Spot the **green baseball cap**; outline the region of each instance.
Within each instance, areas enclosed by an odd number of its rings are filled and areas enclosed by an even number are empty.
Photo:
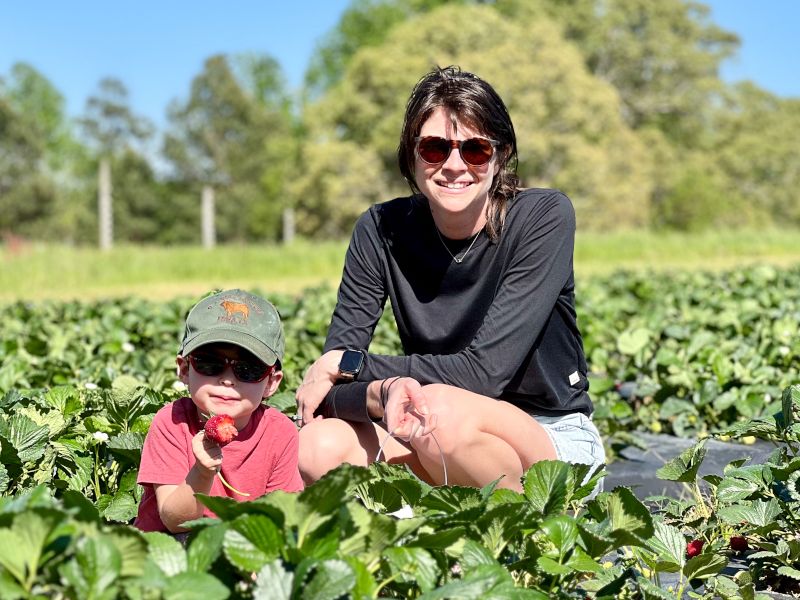
[[[179,351],[182,356],[186,356],[199,347],[210,343],[230,343],[249,351],[269,366],[281,360],[284,353],[284,336],[280,317],[274,306],[265,299],[239,289],[220,292],[205,298],[193,307],[187,315],[184,334]]]

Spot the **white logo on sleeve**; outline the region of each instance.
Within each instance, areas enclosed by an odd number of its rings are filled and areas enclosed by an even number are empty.
[[[573,386],[580,382],[580,378],[579,373],[576,371],[569,375],[569,382],[571,386]]]

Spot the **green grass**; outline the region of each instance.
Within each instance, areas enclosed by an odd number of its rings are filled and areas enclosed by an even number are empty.
[[[318,242],[300,241],[288,246],[222,246],[210,251],[197,247],[143,247],[121,246],[107,252],[86,248],[33,244],[0,250],[0,301],[54,299],[89,299],[135,295],[156,299],[167,299],[182,295],[199,295],[216,288],[241,287],[269,292],[294,294],[317,285],[337,286],[347,242]],[[779,231],[711,232],[700,234],[659,234],[632,232],[603,235],[578,231],[575,257],[576,277],[606,274],[618,270],[726,270],[753,263],[763,263],[784,266],[800,263],[800,231]]]
[[[766,230],[728,231],[722,230],[694,234],[678,233],[667,233],[657,234],[641,231],[608,234],[586,233],[578,232],[576,239],[575,262],[576,275],[603,274],[621,269],[632,270],[697,270],[720,271],[757,263],[787,266],[800,263],[800,230]]]
[[[156,299],[165,299],[187,294],[202,294],[211,289],[240,287],[249,289],[258,288],[265,292],[297,293],[306,288],[323,284],[336,286],[340,277],[346,245],[343,241],[314,243],[301,241],[288,246],[220,246],[212,250],[194,247],[119,246],[105,253],[95,249],[45,245],[30,245],[17,250],[12,254],[5,249],[0,255],[0,300],[96,298],[135,295]]]

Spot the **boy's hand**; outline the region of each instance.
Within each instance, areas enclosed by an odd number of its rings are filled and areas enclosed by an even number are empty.
[[[339,365],[343,352],[342,350],[331,350],[323,355],[314,362],[306,372],[302,383],[297,390],[296,394],[298,423],[302,426],[314,420],[314,413],[320,405],[336,381],[339,375]]]
[[[192,448],[196,460],[195,464],[199,469],[202,468],[212,476],[217,473],[222,464],[222,450],[220,446],[206,437],[203,431],[199,431],[192,439]]]
[[[429,413],[427,402],[421,386],[415,379],[405,377],[399,379],[390,386],[384,414],[384,420],[389,431],[399,438],[408,441],[415,437],[426,435],[434,430],[437,424],[436,416]]]

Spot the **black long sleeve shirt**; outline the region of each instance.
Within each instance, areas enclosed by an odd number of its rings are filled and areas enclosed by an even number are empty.
[[[325,350],[349,347],[367,349],[387,298],[391,301],[405,356],[369,355],[357,380],[364,382],[399,375],[413,377],[421,383],[446,383],[490,397],[507,400],[532,414],[557,415],[572,412],[592,413],[592,404],[588,394],[587,368],[574,307],[573,257],[575,218],[572,204],[562,192],[546,189],[523,190],[510,202],[500,238],[494,243],[482,232],[459,264],[452,255],[461,258],[473,238],[457,241],[439,237],[426,200],[423,196],[404,197],[371,207],[357,222],[347,254],[338,299],[326,340]],[[343,411],[352,419],[357,411]]]

